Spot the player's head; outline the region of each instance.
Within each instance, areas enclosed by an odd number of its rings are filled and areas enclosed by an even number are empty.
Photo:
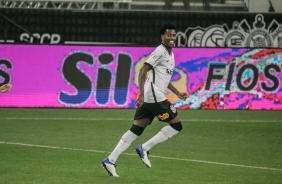
[[[176,36],[176,26],[172,24],[165,24],[161,27],[160,31],[161,39],[162,39],[162,43],[168,47],[170,47],[171,48],[175,46]]]

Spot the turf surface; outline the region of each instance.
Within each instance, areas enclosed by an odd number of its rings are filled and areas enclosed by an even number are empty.
[[[157,184],[269,184],[281,184],[282,178],[282,116],[281,111],[246,111],[178,110],[183,124],[183,131],[175,137],[153,148],[150,157],[152,168],[148,169],[142,163],[134,150],[135,146],[147,140],[159,131],[166,124],[156,121],[148,127],[140,138],[135,141],[120,157],[117,163],[117,173],[121,176],[117,178],[109,177],[105,170],[101,168],[101,162],[113,149],[124,132],[131,127],[134,109],[121,109],[117,110],[107,109],[36,109],[0,108],[0,184],[20,184],[47,184],[51,183],[78,184],[106,184],[110,183],[121,184],[129,183],[134,184],[144,183]]]

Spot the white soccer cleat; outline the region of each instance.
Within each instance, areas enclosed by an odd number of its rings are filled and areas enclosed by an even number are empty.
[[[119,175],[117,175],[115,167],[116,167],[116,165],[109,161],[107,157],[106,160],[105,158],[102,162],[102,165],[107,171],[109,175],[115,177],[119,177]]]
[[[136,151],[138,154],[140,158],[143,162],[148,168],[151,168],[151,164],[149,158],[148,159],[149,151],[144,151],[142,147],[142,145],[140,145],[136,147]]]

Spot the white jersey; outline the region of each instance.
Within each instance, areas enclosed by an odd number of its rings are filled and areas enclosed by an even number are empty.
[[[149,103],[154,103],[166,100],[165,93],[168,86],[171,80],[172,75],[175,64],[175,61],[173,52],[169,53],[166,47],[162,44],[161,44],[153,51],[148,59],[148,60],[144,63],[149,65],[153,68],[148,72],[148,76],[145,83],[144,90],[144,102]]]

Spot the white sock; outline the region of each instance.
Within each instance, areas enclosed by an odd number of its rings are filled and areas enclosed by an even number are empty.
[[[172,137],[178,133],[180,132],[176,130],[169,125],[164,127],[160,130],[160,132],[156,134],[156,135],[146,142],[147,143],[142,144],[142,147],[144,151],[148,151],[153,147],[156,145],[165,141]]]
[[[121,138],[119,142],[111,154],[110,154],[108,158],[111,161],[109,162],[115,163],[120,154],[125,151],[138,136],[129,130],[121,137]]]

